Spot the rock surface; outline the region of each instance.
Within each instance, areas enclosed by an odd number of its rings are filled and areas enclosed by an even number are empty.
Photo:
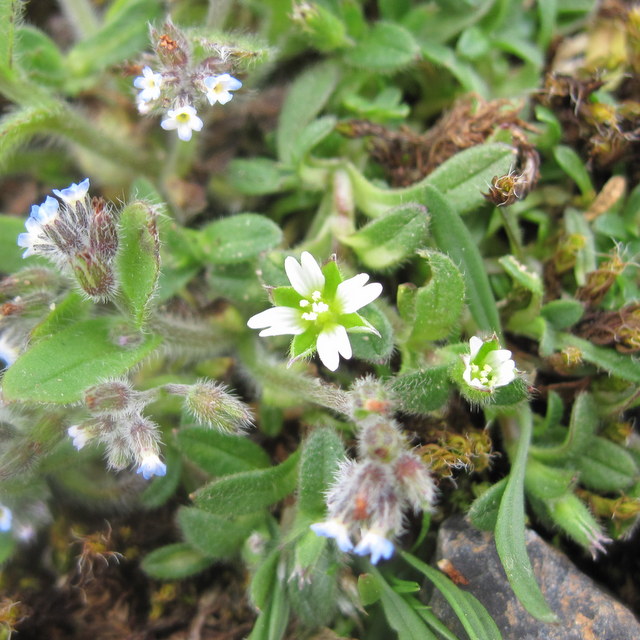
[[[566,556],[540,538],[534,531],[527,531],[527,548],[536,577],[548,602],[561,621],[555,625],[538,621],[528,614],[513,594],[499,560],[491,534],[477,530],[463,518],[457,516],[447,520],[440,528],[435,562],[447,559],[451,564],[449,570],[457,571],[469,584],[459,586],[475,595],[489,611],[502,633],[504,640],[640,640],[640,625],[631,612],[575,567]],[[462,639],[467,637],[456,616],[441,595],[435,591],[429,604],[437,616]]]

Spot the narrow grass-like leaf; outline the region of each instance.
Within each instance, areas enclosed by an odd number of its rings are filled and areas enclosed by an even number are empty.
[[[83,390],[105,378],[121,375],[150,354],[160,343],[160,337],[152,335],[139,335],[140,342],[135,346],[120,346],[116,337],[111,335],[113,320],[107,317],[100,317],[77,323],[50,337],[39,341],[19,357],[6,372],[3,379],[3,394],[6,401],[65,403],[77,402],[81,397]]]
[[[436,244],[443,252],[447,253],[463,273],[466,285],[468,303],[472,316],[480,331],[488,333],[495,332],[499,337],[501,333],[500,319],[481,255],[477,246],[464,223],[452,207],[441,191],[429,185],[424,191],[424,198],[431,215],[431,231]]]
[[[532,416],[528,406],[523,405],[516,417],[508,418],[517,420],[520,429],[516,452],[512,462],[511,469],[500,505],[495,530],[496,547],[508,580],[514,592],[525,609],[534,617],[545,622],[554,622],[558,618],[549,607],[536,581],[526,549],[525,538],[524,481],[529,446],[532,434]]]
[[[562,349],[568,346],[574,347],[580,350],[582,358],[586,361],[608,372],[613,375],[640,385],[640,361],[632,356],[621,354],[612,349],[595,345],[588,341],[571,334],[563,333],[557,335],[556,344],[557,349]]]
[[[588,172],[583,162],[576,152],[570,147],[563,145],[558,145],[553,151],[556,160],[565,173],[571,177],[577,185],[584,197],[592,199],[595,195],[595,190]]]
[[[443,574],[407,552],[401,552],[403,559],[424,575],[436,587],[451,606],[469,635],[470,640],[501,640],[502,636],[497,626],[485,608],[473,595],[462,590]]]
[[[389,585],[377,569],[371,567],[371,574],[378,580],[380,591],[380,599],[388,624],[397,632],[399,640],[437,640],[437,638],[425,624],[410,604]]]

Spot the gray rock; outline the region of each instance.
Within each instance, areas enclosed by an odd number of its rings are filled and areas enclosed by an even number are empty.
[[[476,596],[493,617],[505,640],[640,640],[640,625],[631,612],[575,567],[566,556],[543,540],[533,531],[527,531],[527,548],[535,575],[545,597],[561,621],[556,624],[547,624],[534,619],[517,600],[510,587],[496,551],[492,534],[477,530],[462,517],[453,517],[444,522],[439,532],[436,562],[445,559],[468,581],[468,585],[458,584],[462,588]],[[435,591],[429,604],[437,616],[462,639],[467,637],[458,619],[439,592]]]

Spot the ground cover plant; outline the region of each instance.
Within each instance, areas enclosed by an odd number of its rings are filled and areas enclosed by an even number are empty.
[[[634,534],[640,508],[640,443],[633,423],[640,404],[640,351],[638,135],[640,131],[640,8],[622,2],[474,0],[210,0],[29,3],[0,0],[0,181],[0,359],[3,365],[0,413],[0,637],[193,638],[456,638],[426,605],[429,590],[440,590],[473,640],[500,638],[502,633],[479,601],[430,564],[439,522],[461,511],[480,529],[491,531],[512,590],[531,616],[550,623],[556,618],[530,569],[524,525],[534,526],[586,567],[607,566],[607,553]]]

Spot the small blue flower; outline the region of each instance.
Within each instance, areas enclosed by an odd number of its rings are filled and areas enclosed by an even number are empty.
[[[90,184],[88,177],[80,183],[73,183],[68,187],[61,190],[53,189],[53,193],[67,203],[72,205],[82,200],[86,197]]]
[[[370,554],[372,564],[377,564],[381,558],[386,559],[391,558],[394,552],[394,546],[392,542],[381,535],[372,531],[367,530],[354,550],[355,553],[362,556]]]
[[[332,519],[327,521],[316,523],[309,526],[319,536],[330,538],[334,538],[339,549],[344,552],[349,552],[354,548],[349,536],[347,528],[342,522]]]
[[[11,529],[12,521],[12,511],[7,507],[3,505],[0,505],[0,531],[5,532],[9,531]]]
[[[134,86],[139,89],[138,100],[145,103],[156,100],[160,97],[163,78],[160,73],[154,73],[150,67],[145,66],[142,71],[143,75],[135,78],[133,82]]]
[[[153,475],[162,476],[166,475],[166,465],[161,461],[156,453],[152,452],[147,452],[143,454],[137,473],[142,475],[144,479],[150,479]]]
[[[82,449],[87,443],[91,438],[91,434],[87,432],[87,430],[77,425],[75,425],[68,428],[67,431],[68,435],[73,439],[73,445],[78,451]]]

